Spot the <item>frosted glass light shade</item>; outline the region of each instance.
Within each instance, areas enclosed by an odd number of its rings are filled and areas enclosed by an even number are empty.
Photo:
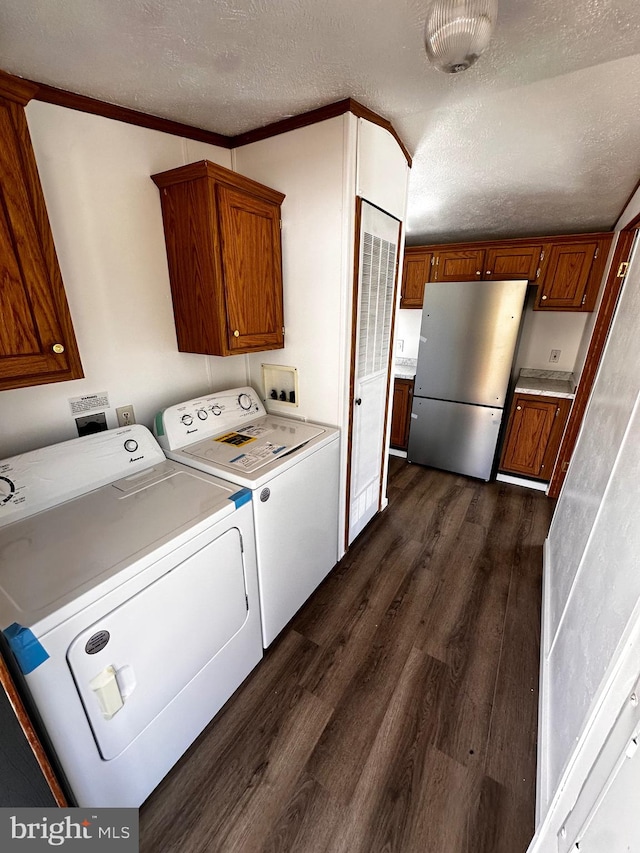
[[[428,8],[425,29],[425,45],[428,57],[434,66],[445,73],[457,73],[465,70],[475,62],[488,45],[497,19],[498,0],[433,0]]]

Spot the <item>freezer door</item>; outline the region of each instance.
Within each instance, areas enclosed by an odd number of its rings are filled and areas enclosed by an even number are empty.
[[[504,406],[514,352],[517,341],[527,285],[527,281],[470,281],[466,282],[429,282],[425,289],[417,368],[414,393],[418,396],[498,407]]]
[[[499,430],[503,413],[502,409],[414,397],[408,448],[408,461],[466,475],[489,481],[491,476]]]

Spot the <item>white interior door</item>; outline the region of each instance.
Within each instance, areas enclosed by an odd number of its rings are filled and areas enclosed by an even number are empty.
[[[349,545],[379,510],[384,446],[384,436],[392,326],[395,297],[397,258],[399,242],[399,221],[363,201],[361,213],[360,250],[359,255],[354,370],[354,391],[351,439],[351,468],[348,537]]]

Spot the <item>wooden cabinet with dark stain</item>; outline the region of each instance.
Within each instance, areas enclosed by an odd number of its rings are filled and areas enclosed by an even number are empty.
[[[160,192],[175,321],[179,350],[221,356],[283,348],[284,342],[280,211],[285,195],[208,161],[202,161],[152,176]]]
[[[433,252],[418,251],[414,253],[409,247],[405,252],[402,282],[400,308],[422,308],[425,284],[429,281],[432,266]]]
[[[409,432],[414,383],[414,379],[396,378],[394,382],[392,417],[390,443],[395,449],[406,450],[408,445]]]
[[[499,467],[501,471],[544,480],[550,480],[571,405],[571,400],[566,398],[516,393],[513,400]]]
[[[607,232],[556,237],[524,238],[463,244],[441,244],[408,247],[405,251],[405,271],[401,307],[421,308],[423,303],[422,295],[425,281],[492,280],[525,279],[537,285],[536,310],[573,311],[594,311],[613,235]],[[428,257],[430,264],[428,268],[424,262]],[[404,289],[410,296],[405,300]]]
[[[487,249],[485,255],[485,269],[483,277],[486,280],[505,280],[518,279],[535,280],[538,271],[544,245],[540,242],[536,244],[514,246],[506,244],[494,246]]]
[[[36,85],[0,72],[0,303],[2,307],[0,326],[0,390],[10,389],[81,378],[83,371],[55,249],[24,110],[26,104],[38,90]]]
[[[468,246],[450,250],[434,252],[435,259],[432,270],[431,280],[439,282],[481,280],[483,271],[485,249]]]
[[[555,240],[548,246],[537,282],[538,289],[535,310],[570,311],[594,311],[598,293],[613,235],[587,235],[572,239]]]

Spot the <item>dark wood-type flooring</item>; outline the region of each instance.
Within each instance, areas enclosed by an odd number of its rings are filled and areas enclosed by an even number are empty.
[[[260,664],[141,809],[141,853],[219,853],[324,853],[524,853],[533,834],[542,550],[553,506],[541,492],[495,482],[490,484],[413,465],[392,456],[388,509],[376,518],[273,645]]]

